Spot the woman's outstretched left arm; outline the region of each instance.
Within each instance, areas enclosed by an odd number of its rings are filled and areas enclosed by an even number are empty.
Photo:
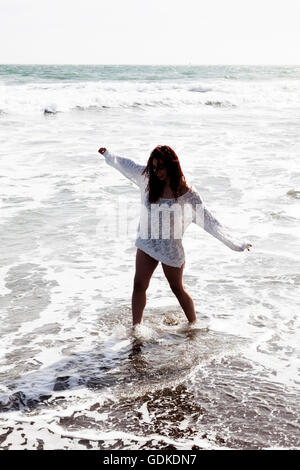
[[[249,252],[252,246],[250,243],[240,240],[235,239],[231,234],[228,228],[222,225],[211,213],[204,204],[202,199],[197,191],[195,191],[192,202],[193,216],[193,222],[200,226],[206,231],[219,240],[231,249],[235,251],[244,251],[246,248]]]
[[[126,177],[132,181],[140,188],[143,175],[141,174],[145,166],[139,165],[132,160],[112,154],[105,148],[101,148],[97,151],[104,156],[106,163],[112,166],[118,170]]]

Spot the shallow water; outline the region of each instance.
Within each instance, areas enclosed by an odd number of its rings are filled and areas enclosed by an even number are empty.
[[[299,190],[299,131],[300,94],[297,80],[300,68],[186,67],[53,68],[0,66],[0,204],[1,208],[0,279],[1,350],[0,367],[0,448],[47,449],[238,448],[299,448],[299,358]],[[183,240],[186,256],[184,283],[195,301],[199,324],[189,327],[159,265],[150,281],[143,325],[132,335],[130,306],[135,262],[135,232],[138,223],[139,195],[137,187],[104,162],[97,152],[100,146],[144,164],[156,144],[172,145],[180,159],[187,181],[196,188],[217,218],[253,245],[251,252],[235,253],[196,226],[189,226]],[[117,207],[120,196],[131,208],[129,232],[120,238],[102,232],[105,210]]]

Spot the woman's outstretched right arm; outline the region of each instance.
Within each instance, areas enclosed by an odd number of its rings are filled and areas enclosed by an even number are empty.
[[[106,148],[101,148],[97,151],[104,156],[106,163],[112,166],[118,170],[126,177],[135,183],[140,188],[143,175],[141,174],[145,166],[136,164],[133,160],[115,155],[110,153]]]

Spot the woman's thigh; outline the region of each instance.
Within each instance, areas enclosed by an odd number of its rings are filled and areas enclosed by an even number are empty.
[[[134,280],[134,284],[135,288],[141,288],[145,289],[148,287],[151,277],[159,262],[138,248],[137,247],[136,257],[136,261],[135,268],[136,268]]]
[[[184,262],[181,267],[175,267],[169,266],[163,263],[162,264],[163,269],[165,276],[167,279],[171,288],[180,289],[182,289],[183,285],[182,281],[184,266],[185,266],[185,262]]]

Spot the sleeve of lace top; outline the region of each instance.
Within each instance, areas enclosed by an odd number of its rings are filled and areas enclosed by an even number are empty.
[[[134,161],[127,158],[122,157],[112,154],[107,150],[103,153],[107,164],[111,165],[122,173],[126,177],[132,181],[140,188],[143,175],[141,174],[145,166],[136,164]]]
[[[211,213],[206,207],[201,197],[197,191],[195,191],[192,202],[192,206],[193,218],[192,222],[202,227],[205,231],[209,233],[230,248],[235,251],[244,251],[248,244],[244,241],[235,239],[228,228],[222,225]]]

